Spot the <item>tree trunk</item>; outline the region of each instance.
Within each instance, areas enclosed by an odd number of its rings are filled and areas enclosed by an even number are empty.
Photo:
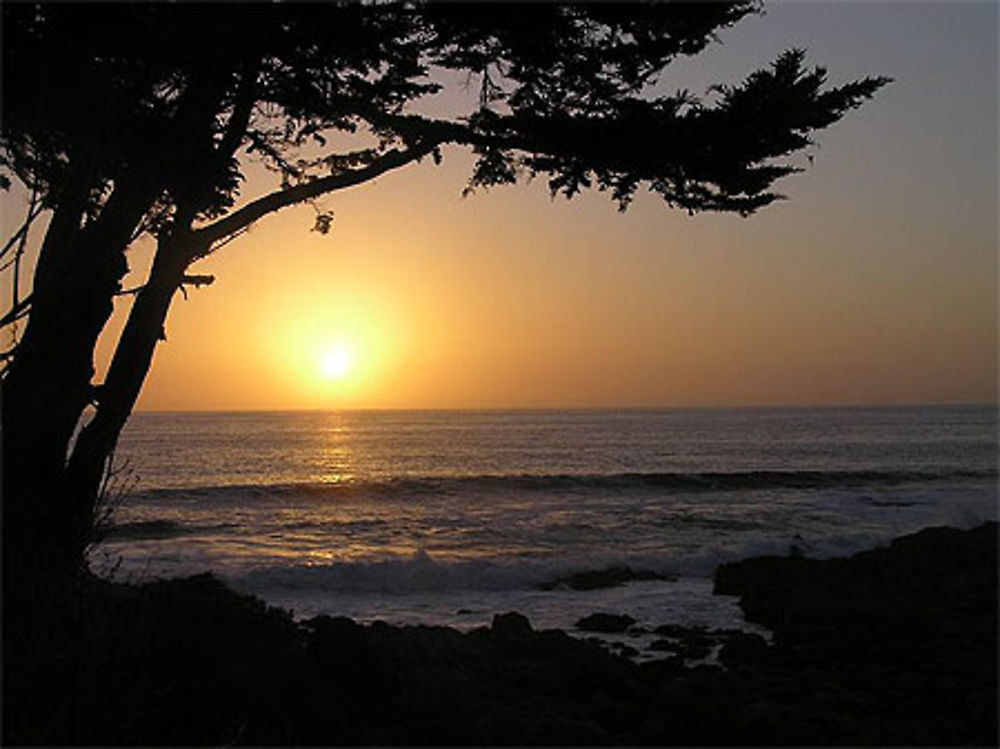
[[[83,223],[87,198],[106,185],[81,166],[70,174],[42,246],[34,278],[31,312],[20,348],[2,380],[3,447],[3,579],[5,603],[42,601],[51,595],[47,587],[71,585],[83,565],[83,554],[90,537],[94,504],[107,459],[144,378],[171,297],[190,258],[181,251],[159,251],[148,289],[139,295],[105,387],[95,389],[93,357],[97,341],[112,312],[114,297],[127,270],[124,253],[139,223],[168,184],[174,194],[183,183],[191,192],[189,209],[177,209],[188,217],[179,223],[190,245],[190,223],[206,185],[214,184],[220,164],[212,157],[192,171],[191,154],[206,144],[212,150],[213,124],[232,73],[223,68],[191,81],[178,106],[174,137],[138,157],[125,179],[118,180],[96,219]],[[69,447],[84,410],[102,392],[95,421],[70,461]],[[232,151],[238,146],[251,108],[245,104],[224,141]],[[92,161],[84,151],[73,162],[86,165]],[[154,319],[156,335],[149,339]]]
[[[121,431],[132,411],[152,362],[155,347],[160,340],[171,301],[182,282],[187,265],[208,246],[197,240],[189,230],[182,230],[160,239],[148,281],[138,293],[119,341],[107,375],[98,395],[96,414],[80,432],[69,460],[67,471],[67,486],[75,507],[82,515],[78,521],[91,527],[107,461],[114,450]]]
[[[5,613],[17,612],[20,606],[33,607],[64,594],[79,572],[81,528],[66,491],[65,472],[68,448],[82,412],[92,397],[93,349],[113,309],[113,299],[128,268],[123,253],[137,225],[153,200],[154,191],[144,184],[119,185],[105,205],[99,217],[81,228],[85,196],[91,186],[81,177],[74,188],[66,190],[43,240],[34,279],[32,309],[21,345],[2,383],[3,455],[3,587]]]

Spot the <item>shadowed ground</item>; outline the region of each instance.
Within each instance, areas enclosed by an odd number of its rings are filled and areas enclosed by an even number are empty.
[[[74,613],[53,626],[19,630],[23,643],[7,639],[4,668],[4,744],[163,744],[325,745],[336,744],[682,744],[997,745],[997,523],[988,523],[970,531],[938,528],[898,539],[889,547],[838,560],[820,561],[791,557],[759,558],[721,566],[716,575],[716,592],[739,595],[748,619],[769,626],[775,634],[773,647],[755,635],[661,627],[684,649],[721,641],[720,666],[686,667],[680,657],[640,665],[559,631],[536,632],[520,614],[497,615],[492,626],[464,634],[447,628],[362,626],[343,618],[320,617],[296,624],[288,613],[234,593],[210,575],[135,586],[94,582]]]

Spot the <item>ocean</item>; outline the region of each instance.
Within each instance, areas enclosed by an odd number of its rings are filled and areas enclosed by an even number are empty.
[[[625,613],[647,629],[663,623],[750,630],[733,598],[711,595],[711,576],[718,563],[759,554],[803,553],[820,558],[854,553],[931,525],[967,528],[997,516],[997,408],[991,406],[630,410],[396,411],[137,413],[122,434],[108,491],[114,527],[90,555],[92,569],[116,579],[139,581],[213,570],[237,589],[291,610],[300,618],[325,613],[393,623],[445,625],[465,629],[488,624],[495,613],[518,610],[537,627],[572,629],[576,620],[592,612]],[[580,590],[566,583],[570,575],[619,567],[659,575],[613,587]]]

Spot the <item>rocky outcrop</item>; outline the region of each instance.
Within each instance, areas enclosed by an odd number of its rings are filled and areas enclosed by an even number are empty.
[[[576,628],[582,631],[609,634],[625,632],[636,620],[630,616],[623,614],[613,614],[601,612],[597,612],[584,617],[575,623]]]
[[[762,557],[720,566],[715,577],[715,592],[738,596],[747,619],[774,630],[774,648],[744,639],[727,645],[720,654],[721,661],[735,670],[795,682],[805,689],[792,704],[813,703],[825,694],[834,716],[851,715],[860,735],[876,739],[876,743],[995,745],[997,738],[997,525],[994,521],[965,532],[951,528],[930,528],[895,540],[888,546],[841,559],[817,560],[794,557]],[[758,730],[775,737],[778,711],[773,705],[751,712]]]
[[[662,581],[673,582],[677,580],[676,576],[648,570],[634,570],[627,566],[616,566],[600,570],[590,570],[577,572],[562,576],[553,581],[539,585],[539,589],[550,590],[561,588],[584,591],[615,587],[636,581]]]
[[[797,557],[761,557],[723,565],[716,571],[714,593],[740,596],[739,604],[748,620],[772,628],[779,644],[803,643],[827,638],[833,641],[858,640],[851,647],[878,640],[896,646],[902,643],[918,644],[928,637],[948,637],[952,634],[972,635],[996,630],[997,523],[988,523],[966,532],[951,528],[931,528],[894,540],[888,547],[862,552],[846,559],[816,560]]]
[[[537,631],[516,611],[495,616],[491,625],[465,633],[443,627],[362,625],[343,617],[321,616],[296,624],[289,614],[232,592],[211,575],[138,586],[95,583],[74,621],[62,621],[47,653],[4,652],[4,745],[650,745],[996,745],[996,524],[967,532],[936,530],[901,539],[889,547],[845,560],[757,559],[719,569],[718,590],[740,595],[747,616],[774,629],[774,646],[755,635],[664,626],[656,630],[673,657],[639,664],[558,630]],[[719,665],[685,665],[684,656],[719,646]]]

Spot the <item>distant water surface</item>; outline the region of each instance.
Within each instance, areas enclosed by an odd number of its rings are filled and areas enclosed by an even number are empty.
[[[997,516],[997,412],[994,406],[949,407],[519,411],[400,411],[135,414],[118,448],[118,489],[124,491],[113,534],[92,556],[92,566],[132,578],[171,576],[212,569],[241,589],[308,616],[319,612],[466,627],[487,623],[494,612],[521,609],[538,626],[570,627],[575,619],[598,609],[629,613],[641,622],[744,626],[732,599],[710,596],[710,575],[719,562],[758,553],[788,553],[793,545],[810,555],[827,556],[857,551],[929,525],[968,527]],[[597,591],[541,588],[569,573],[623,566],[678,576],[675,582],[645,581]]]

